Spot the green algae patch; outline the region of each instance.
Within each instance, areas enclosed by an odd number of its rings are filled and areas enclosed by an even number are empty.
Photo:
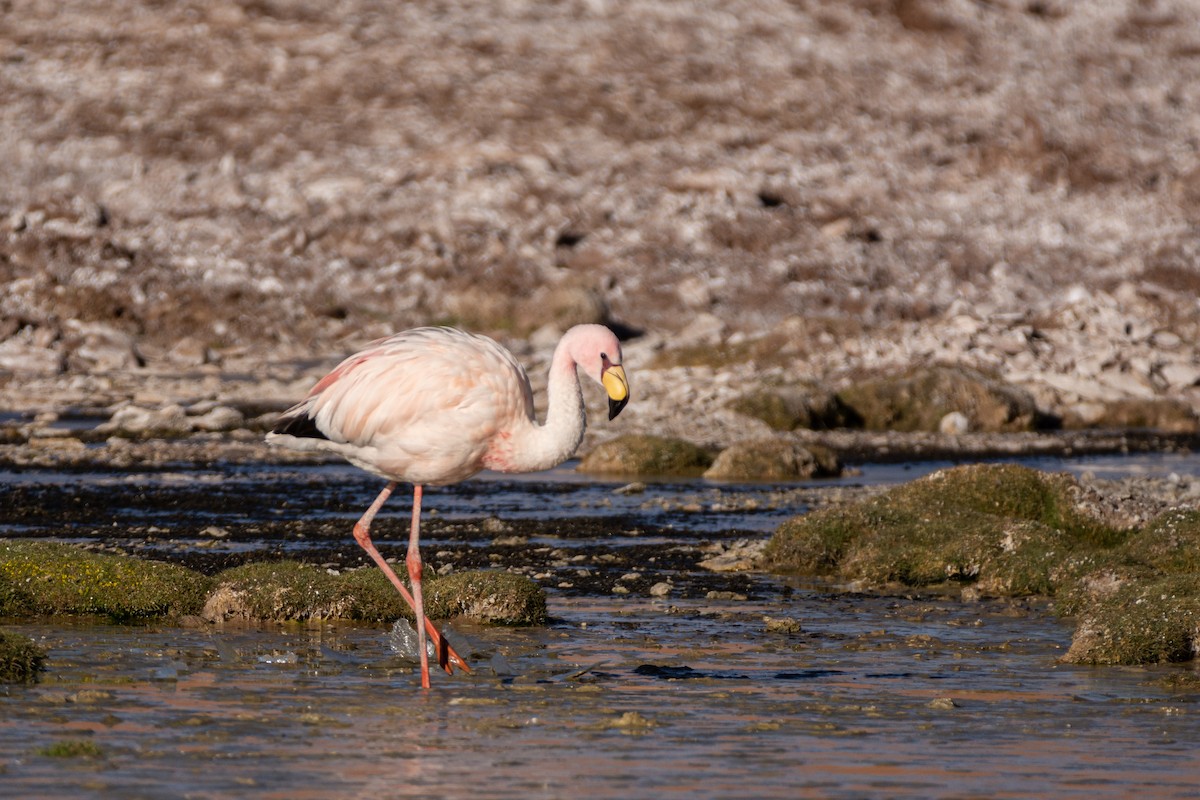
[[[24,617],[34,615],[87,614],[103,615],[117,621],[162,617],[176,617],[196,613],[203,605],[210,583],[210,578],[180,566],[128,556],[92,552],[61,543],[26,540],[4,540],[0,545],[0,616]]]
[[[83,739],[69,739],[59,741],[38,750],[38,755],[51,758],[95,760],[104,756],[103,750],[91,740]]]
[[[677,438],[637,434],[627,434],[600,444],[583,458],[578,468],[580,472],[632,475],[679,475],[696,476],[702,474],[713,462],[713,456],[706,450],[690,442]]]
[[[1096,566],[1089,550],[1114,547],[1125,535],[1078,509],[1078,486],[1071,476],[1045,473],[1016,465],[975,465],[943,470],[855,504],[818,510],[785,522],[772,537],[764,556],[775,571],[823,575],[870,586],[900,585],[918,587],[971,583],[986,593],[1010,596],[1053,594],[1059,585]]]
[[[15,633],[0,631],[0,683],[33,683],[44,667],[46,652],[27,637]]]
[[[499,625],[541,625],[548,619],[545,592],[537,583],[525,576],[500,570],[468,570],[441,576],[427,575],[422,582],[426,615],[436,619],[464,616],[481,623]],[[415,615],[381,570],[370,567],[347,572],[341,577],[343,584],[352,591],[359,605],[359,618],[376,621],[388,621],[403,617],[413,622]],[[401,577],[408,586],[405,570],[401,569]]]
[[[916,369],[899,375],[879,377],[858,382],[838,393],[839,401],[861,419],[862,426],[870,430],[919,431],[937,432],[945,415],[957,412],[966,416],[970,430],[994,432],[1029,431],[1036,427],[1038,416],[1035,402],[1030,394],[1024,390],[974,370],[957,367],[936,366]]]
[[[721,480],[764,480],[785,481],[840,475],[841,466],[833,452],[817,445],[809,446],[783,439],[765,439],[736,443],[722,451],[704,474],[706,478]]]
[[[372,567],[334,575],[319,567],[292,561],[248,563],[221,573],[216,578],[217,586],[205,605],[201,616],[209,620],[298,621],[331,620],[388,621],[403,617],[412,620],[415,615],[381,571]],[[427,576],[423,582],[426,616],[437,619],[464,615],[489,624],[540,624],[546,620],[546,599],[541,587],[526,577],[499,571],[467,571],[446,576]]]

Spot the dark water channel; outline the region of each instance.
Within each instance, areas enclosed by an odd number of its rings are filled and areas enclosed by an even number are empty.
[[[38,685],[0,687],[0,797],[438,797],[525,798],[1195,797],[1200,776],[1200,695],[1171,687],[1170,677],[1191,667],[1089,668],[1059,665],[1072,629],[1035,604],[866,596],[769,576],[707,572],[696,562],[737,540],[759,538],[834,487],[909,480],[938,465],[867,466],[859,477],[811,486],[723,486],[698,482],[649,483],[639,492],[562,471],[518,480],[487,478],[427,494],[426,560],[431,569],[498,567],[522,570],[547,588],[552,621],[545,627],[512,630],[454,623],[449,634],[476,670],[470,676],[435,674],[433,690],[423,693],[401,636],[385,627],[339,625],[244,627],[124,626],[58,619],[5,625],[37,639],[50,653],[48,672]],[[73,474],[30,471],[0,475],[0,533],[88,542],[213,570],[251,558],[290,556],[342,568],[362,563],[348,528],[380,486],[346,467],[272,467]],[[1200,460],[1187,455],[1035,461],[1035,466],[1118,475],[1133,472],[1200,474]],[[385,555],[402,556],[408,503],[398,495],[376,525]],[[53,757],[46,748],[80,740],[94,745],[91,757]],[[665,597],[649,591],[666,582]]]

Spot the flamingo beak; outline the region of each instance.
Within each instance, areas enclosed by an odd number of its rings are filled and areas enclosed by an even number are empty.
[[[624,370],[621,365],[607,365],[601,374],[601,381],[609,397],[609,412],[608,419],[613,420],[627,404],[629,399],[629,384]]]

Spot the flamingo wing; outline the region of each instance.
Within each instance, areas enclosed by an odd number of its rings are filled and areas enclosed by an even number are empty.
[[[312,439],[308,446],[337,451],[353,463],[384,477],[422,483],[454,482],[477,471],[493,437],[519,417],[533,418],[532,397],[524,370],[509,352],[490,339],[447,328],[416,328],[376,342],[345,360],[317,384],[303,401],[285,413],[275,433]]]

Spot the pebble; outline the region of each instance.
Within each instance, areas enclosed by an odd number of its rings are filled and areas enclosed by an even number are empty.
[[[763,618],[766,632],[770,633],[789,634],[797,634],[802,632],[802,627],[800,621],[793,618],[787,617],[771,617],[767,616]]]
[[[664,597],[669,596],[673,589],[672,583],[666,582],[658,582],[650,587],[649,592],[650,595],[656,597]]]

